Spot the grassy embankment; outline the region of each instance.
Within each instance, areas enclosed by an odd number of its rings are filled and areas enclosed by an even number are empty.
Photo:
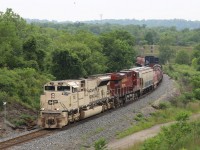
[[[180,114],[185,114],[189,115],[197,113],[200,111],[200,102],[198,97],[199,95],[198,90],[200,85],[198,84],[200,81],[200,72],[194,70],[192,67],[184,65],[168,65],[164,67],[165,72],[178,82],[181,93],[180,97],[175,97],[171,102],[167,103],[161,103],[158,110],[154,113],[152,113],[150,117],[146,118],[142,114],[138,114],[135,118],[135,120],[140,121],[124,131],[117,134],[117,138],[122,138],[129,135],[134,133],[151,127],[154,125],[171,121],[176,120]],[[188,122],[179,120],[177,124],[164,128],[158,136],[149,139],[143,143],[139,143],[130,148],[135,150],[140,149],[179,149],[183,148],[190,149],[196,149],[200,148],[196,145],[200,145],[200,140],[199,136],[200,130],[198,127],[200,125],[200,121]]]

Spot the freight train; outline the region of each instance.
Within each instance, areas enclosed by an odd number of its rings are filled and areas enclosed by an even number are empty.
[[[44,85],[44,93],[40,99],[40,114],[38,120],[38,125],[43,128],[61,128],[71,123],[103,112],[107,110],[119,107],[123,105],[128,101],[137,100],[140,96],[145,94],[155,89],[162,80],[163,76],[162,69],[158,62],[158,58],[151,56],[146,56],[145,58],[141,57],[137,57],[136,67],[131,68],[122,70],[118,72],[98,75],[94,75],[87,78],[83,78],[75,80],[70,80],[50,81]]]

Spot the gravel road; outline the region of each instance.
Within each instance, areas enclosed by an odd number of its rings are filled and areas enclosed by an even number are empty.
[[[47,136],[43,138],[37,139],[25,144],[18,146],[12,147],[12,150],[37,150],[35,149],[42,150],[69,150],[90,149],[94,149],[93,145],[95,141],[102,137],[106,139],[107,143],[115,138],[117,132],[122,131],[130,126],[135,123],[134,116],[138,113],[143,113],[147,115],[151,112],[153,108],[148,106],[156,100],[160,99],[164,100],[168,100],[172,96],[176,94],[176,91],[172,89],[174,89],[174,81],[170,79],[167,75],[164,75],[163,81],[159,87],[155,91],[143,98],[139,100],[124,107],[111,111],[104,113],[103,115],[97,116],[97,118],[93,117],[92,119],[88,119],[80,122],[76,125],[70,127],[63,131]]]

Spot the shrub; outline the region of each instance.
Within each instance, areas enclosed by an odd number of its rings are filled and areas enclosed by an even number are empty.
[[[36,119],[35,117],[27,114],[21,114],[20,118],[18,119],[14,119],[12,122],[17,126],[27,125],[27,123]]]
[[[0,111],[3,107],[3,102],[7,102],[9,99],[9,97],[6,92],[0,92]]]
[[[191,125],[184,120],[187,120],[188,116],[188,114],[184,112],[183,113],[179,114],[177,118],[178,121],[179,122],[168,127],[163,127],[161,131],[156,137],[152,138],[149,139],[145,141],[142,147],[142,150],[161,150],[178,149],[183,148],[185,145],[186,141],[190,141],[188,139],[188,135],[190,134],[193,129]]]
[[[179,64],[189,64],[190,62],[190,60],[189,55],[186,51],[182,50],[178,52],[176,57],[175,62]]]
[[[42,92],[42,88],[43,84],[54,78],[50,75],[46,75],[40,74],[35,70],[30,68],[19,69],[9,70],[5,68],[1,69],[0,70],[0,86],[1,90],[0,95],[0,109],[2,106],[2,101],[4,101],[7,99],[13,99],[13,100],[21,102],[22,104],[26,104],[28,106],[36,108],[39,106],[39,98]]]
[[[195,95],[191,92],[185,92],[184,95],[187,100],[193,100],[194,96]]]
[[[194,94],[196,99],[200,100],[200,88],[198,88],[194,90]]]
[[[96,141],[94,145],[95,149],[96,150],[104,150],[106,147],[106,140],[104,138],[100,138],[100,139]]]
[[[181,112],[176,116],[176,120],[179,121],[185,121],[189,119],[189,113],[184,111],[185,112]]]
[[[143,115],[144,114],[140,113],[139,114],[138,113],[134,119],[137,121],[139,121],[143,120]]]
[[[20,118],[24,120],[34,120],[35,118],[33,116],[26,114],[21,114]]]
[[[170,104],[167,102],[161,102],[159,105],[159,109],[166,109],[170,107]]]

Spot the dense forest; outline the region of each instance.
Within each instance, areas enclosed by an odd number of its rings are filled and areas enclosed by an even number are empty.
[[[118,70],[132,66],[135,62],[134,58],[138,55],[144,55],[143,50],[149,50],[153,45],[155,54],[160,56],[160,60],[163,64],[171,62],[182,64],[192,65],[195,69],[200,70],[200,29],[193,29],[186,28],[181,30],[177,30],[176,27],[160,27],[150,28],[144,25],[127,25],[105,24],[67,23],[45,22],[34,22],[28,23],[11,9],[7,9],[6,12],[0,12],[0,90],[0,108],[2,108],[2,101],[17,101],[30,107],[37,108],[39,107],[39,97],[42,91],[42,85],[49,80],[73,79],[101,73],[118,71]]]

